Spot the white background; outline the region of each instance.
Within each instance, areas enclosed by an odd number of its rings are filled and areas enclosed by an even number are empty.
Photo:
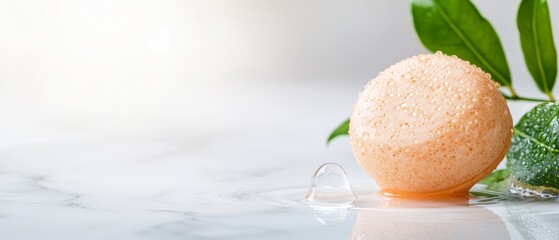
[[[287,1],[227,0],[191,1],[104,1],[0,1],[0,10],[0,145],[7,146],[44,141],[70,135],[159,133],[170,132],[196,136],[200,134],[221,134],[225,131],[244,131],[251,125],[258,132],[284,124],[290,126],[285,135],[296,132],[312,134],[320,144],[331,128],[349,115],[352,104],[362,86],[384,68],[408,56],[425,52],[413,30],[408,1],[339,1],[325,0]],[[522,95],[540,97],[524,65],[515,22],[518,1],[476,1],[481,12],[492,22],[504,45],[516,88]],[[554,25],[559,19],[559,6],[552,0],[550,4]],[[293,91],[304,91],[307,98],[290,97]],[[511,105],[516,119],[522,112],[517,105]],[[321,123],[311,122],[316,114],[320,114]],[[326,96],[325,88],[338,89]],[[266,106],[275,106],[274,111],[265,111]]]

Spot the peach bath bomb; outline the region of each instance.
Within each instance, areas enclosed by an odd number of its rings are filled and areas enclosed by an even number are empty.
[[[511,142],[512,128],[512,119],[506,101],[500,93],[498,84],[491,80],[491,76],[475,66],[454,56],[449,56],[439,53],[415,56],[404,60],[384,70],[367,84],[354,105],[350,123],[349,137],[354,154],[360,165],[375,181],[384,195],[391,196],[418,197],[467,196],[469,190],[474,184],[494,170],[504,157]]]

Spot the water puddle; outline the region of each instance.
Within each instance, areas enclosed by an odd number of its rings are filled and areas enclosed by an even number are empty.
[[[513,181],[510,191],[511,193],[519,195],[527,198],[546,199],[555,199],[559,197],[555,192],[545,190],[545,189],[541,190],[533,189],[529,189],[525,188]]]
[[[301,219],[310,218],[314,224],[305,225],[309,232],[317,233],[316,226],[327,226],[320,230],[335,234],[337,231],[327,229],[345,229],[345,239],[555,239],[549,238],[559,236],[559,201],[555,199],[535,198],[523,193],[487,191],[484,185],[477,185],[471,190],[468,198],[444,199],[444,200],[412,200],[403,198],[387,198],[379,194],[370,184],[351,184],[343,168],[337,164],[331,163],[320,166],[311,177],[310,186],[272,186],[230,189],[215,193],[220,200],[239,204],[247,209],[244,214],[252,211],[258,222],[270,217],[269,221],[274,221],[290,210],[299,216],[304,215]],[[276,212],[270,210],[261,214],[253,211],[258,204],[272,206]],[[215,201],[216,195],[208,197]],[[270,215],[270,211],[274,212],[276,215]],[[244,209],[236,206],[236,209]]]

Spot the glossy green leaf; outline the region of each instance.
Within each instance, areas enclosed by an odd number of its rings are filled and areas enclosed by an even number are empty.
[[[336,128],[330,135],[327,140],[327,143],[329,143],[334,139],[339,136],[348,135],[349,130],[349,126],[350,120],[348,119],[345,121]]]
[[[501,170],[496,170],[480,181],[481,184],[483,184],[487,185],[487,189],[489,190],[505,192],[506,191],[510,188],[511,184],[509,179],[510,173],[508,169],[499,169]]]
[[[470,1],[466,0],[412,0],[412,8],[413,20],[416,31],[421,41],[426,48],[432,51],[441,51],[450,55],[456,55],[462,59],[467,60],[491,74],[494,80],[505,86],[511,86],[511,77],[504,51],[498,36],[490,23],[484,18]]]
[[[515,127],[515,132],[512,139],[511,145],[507,154],[507,163],[513,179],[520,186],[534,190],[559,192],[559,102],[554,103],[544,103],[537,106],[522,117],[518,124]]]
[[[517,23],[520,34],[520,38],[525,60],[528,68],[539,89],[552,98],[551,91],[555,83],[557,72],[557,54],[553,39],[551,23],[548,5],[546,0],[523,0],[520,5],[517,17]]]

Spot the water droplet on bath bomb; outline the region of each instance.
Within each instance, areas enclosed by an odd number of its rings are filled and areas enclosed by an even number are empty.
[[[484,103],[490,105],[492,104],[492,99],[489,97],[487,96],[483,98]]]
[[[349,204],[353,202],[356,197],[352,190],[346,174],[342,167],[340,165],[333,163],[327,163],[318,168],[312,177],[311,184],[305,199],[313,203],[336,204]]]

